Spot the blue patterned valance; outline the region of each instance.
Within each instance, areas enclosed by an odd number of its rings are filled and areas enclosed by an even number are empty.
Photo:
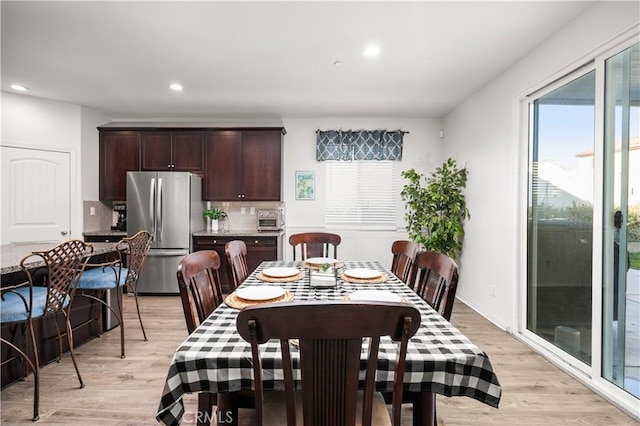
[[[317,161],[337,160],[341,161],[364,160],[391,160],[398,161],[402,159],[402,154],[403,136],[405,132],[398,130],[394,131],[378,130],[364,130],[350,131],[334,130],[323,131],[317,130],[317,140],[316,157]]]

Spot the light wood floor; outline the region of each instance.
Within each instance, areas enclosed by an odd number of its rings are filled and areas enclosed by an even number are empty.
[[[77,357],[86,386],[79,390],[70,357],[66,355],[61,363],[50,364],[41,370],[41,403],[39,424],[56,424],[129,425],[156,424],[155,417],[169,364],[175,348],[187,335],[179,296],[147,297],[140,298],[149,341],[143,342],[132,298],[125,297],[127,336],[127,358],[119,358],[119,333],[117,329],[78,348]],[[502,386],[503,394],[499,409],[494,409],[467,397],[438,397],[437,404],[439,424],[447,426],[462,425],[540,425],[551,426],[565,424],[622,426],[637,424],[634,420],[524,346],[505,332],[501,331],[462,303],[457,302],[453,314],[453,323],[466,335],[489,355]],[[26,381],[16,383],[1,392],[1,424],[31,424],[33,382],[30,376]],[[197,405],[196,395],[189,395],[185,397],[186,411],[194,412]],[[411,425],[411,411],[408,406],[403,413],[404,424]],[[251,424],[251,413],[248,409],[239,416]],[[182,424],[195,424],[191,416]]]

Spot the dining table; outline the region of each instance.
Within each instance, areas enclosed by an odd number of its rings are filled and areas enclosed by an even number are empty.
[[[413,425],[435,425],[435,395],[453,396],[466,396],[498,409],[501,393],[501,386],[488,356],[404,283],[377,261],[343,261],[336,265],[335,280],[329,287],[311,285],[315,268],[303,261],[263,261],[237,289],[236,293],[257,286],[277,286],[284,290],[288,301],[333,300],[348,300],[350,296],[373,290],[372,294],[395,294],[400,301],[413,304],[421,313],[421,325],[408,344],[403,388],[405,395],[411,395],[413,403]],[[218,415],[212,417],[220,424],[234,423],[238,411],[231,411],[235,416],[220,416],[220,410],[229,408],[230,395],[236,392],[253,389],[252,354],[250,344],[239,335],[235,324],[239,309],[246,305],[236,303],[244,301],[231,294],[177,348],[170,364],[156,419],[165,425],[179,425],[186,412],[182,399],[185,394],[203,392],[218,394]],[[378,371],[376,375],[376,391],[392,393],[397,344],[387,337],[380,340]],[[266,359],[273,359],[263,366],[263,387],[265,391],[285,389],[278,341],[269,341],[259,348]],[[275,268],[297,268],[300,274],[286,279],[275,279],[262,273]],[[374,279],[360,278],[356,279],[344,273],[355,271],[380,271]],[[298,352],[294,349],[291,354],[295,365]],[[363,360],[367,356],[363,349]]]

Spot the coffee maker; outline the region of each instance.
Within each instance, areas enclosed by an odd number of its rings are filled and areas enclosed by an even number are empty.
[[[114,211],[116,211],[118,215],[116,224],[115,226],[111,226],[111,230],[120,231],[125,231],[126,233],[127,227],[126,208],[126,204],[115,204],[114,207]]]

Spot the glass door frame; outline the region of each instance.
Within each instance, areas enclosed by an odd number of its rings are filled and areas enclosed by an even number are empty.
[[[531,150],[530,143],[532,116],[530,112],[533,107],[534,101],[551,92],[591,72],[596,70],[595,133],[596,137],[594,148],[597,157],[598,131],[598,105],[603,103],[598,97],[599,79],[595,63],[591,62],[568,73],[521,99],[519,106],[520,110],[519,123],[521,147],[520,154],[520,204],[518,220],[519,228],[520,252],[518,298],[518,320],[515,330],[530,345],[538,352],[548,358],[560,360],[571,367],[573,375],[579,375],[587,379],[592,375],[592,367],[539,336],[527,328],[528,310],[530,305],[527,298],[528,294],[528,278],[527,274],[528,262],[527,258],[530,245],[528,238],[527,222],[529,173],[530,160],[529,155]],[[602,219],[598,217],[597,207],[598,199],[594,197],[594,213],[593,221],[595,230]],[[592,313],[592,333],[595,333],[596,318]],[[592,307],[595,303],[593,287],[594,281],[592,277]],[[601,243],[594,238],[593,242],[594,248]],[[593,354],[593,340],[592,343],[592,365],[595,361]],[[596,269],[594,264],[593,274],[595,278]],[[594,175],[598,172],[594,168]]]
[[[604,171],[605,115],[605,61],[639,42],[640,27],[635,27],[608,42],[551,76],[547,80],[514,97],[514,115],[516,119],[516,136],[519,143],[515,151],[519,173],[517,218],[518,258],[516,277],[518,285],[516,290],[517,308],[514,317],[513,335],[552,363],[628,413],[637,413],[639,399],[615,385],[603,377],[602,353],[603,347],[603,293],[602,284],[604,268],[604,190],[605,176]],[[534,100],[596,69],[595,113],[593,221],[592,320],[591,365],[588,365],[535,334],[527,329],[528,303],[527,299],[528,237],[527,226],[530,120],[530,107]]]

